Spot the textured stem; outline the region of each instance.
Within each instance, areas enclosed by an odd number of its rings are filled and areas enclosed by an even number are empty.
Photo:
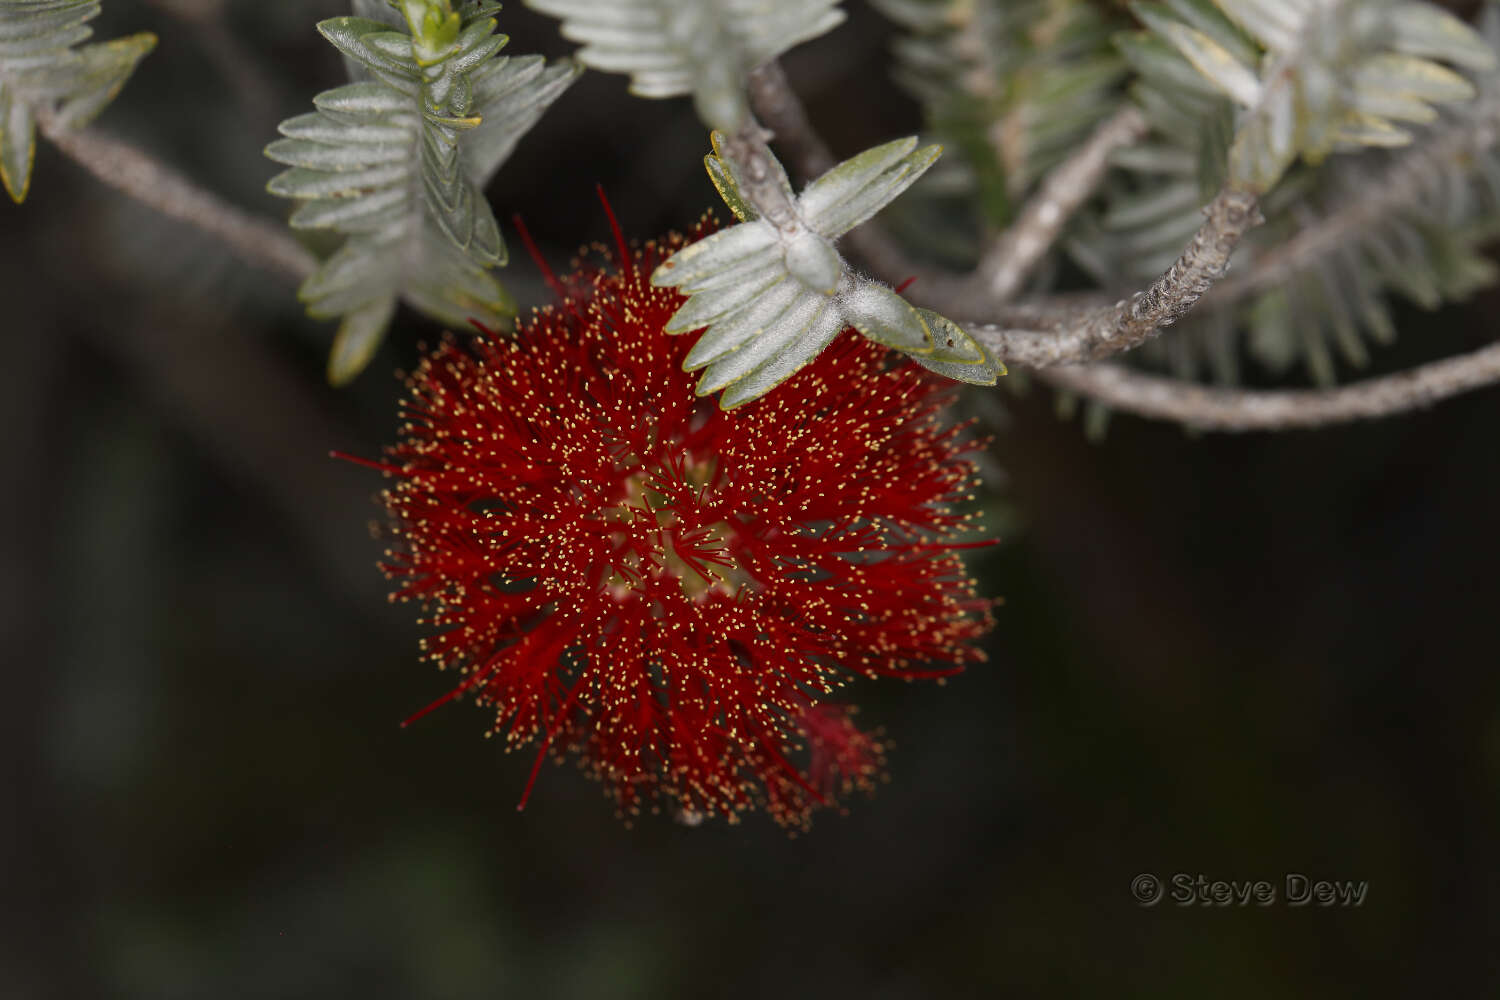
[[[1075,318],[1066,317],[1050,330],[1015,330],[992,324],[970,324],[965,327],[1006,363],[1036,368],[1094,360],[1132,349],[1182,317],[1226,272],[1231,254],[1247,231],[1262,221],[1255,196],[1225,188],[1203,210],[1207,218],[1182,256],[1148,288],[1108,307],[1091,310]]]
[[[760,215],[784,232],[792,232],[801,228],[793,201],[783,188],[771,161],[771,154],[765,143],[765,133],[753,120],[738,131],[726,137],[724,151],[739,168],[742,185],[741,193]]]
[[[804,107],[789,83],[779,63],[773,60],[750,73],[748,81],[749,95],[756,116],[774,135],[789,161],[804,178],[810,180],[837,166],[837,161],[831,150],[811,125]]]
[[[1445,399],[1500,382],[1500,345],[1499,341],[1476,351],[1387,376],[1358,382],[1327,390],[1244,390],[1208,387],[1175,379],[1144,374],[1115,365],[1065,366],[1046,370],[1039,376],[1054,386],[1090,396],[1118,410],[1157,419],[1174,421],[1205,430],[1232,432],[1302,428],[1383,417],[1427,407]]]
[[[1084,145],[1050,173],[1010,227],[1000,234],[981,257],[965,296],[975,306],[1008,301],[1014,297],[1056,241],[1066,223],[1098,188],[1108,169],[1110,156],[1117,150],[1137,143],[1149,129],[1146,118],[1134,105],[1127,105],[1099,125]]]
[[[300,281],[317,269],[317,258],[290,236],[280,223],[262,220],[232,205],[134,147],[89,128],[75,129],[64,124],[50,113],[39,116],[38,123],[44,135],[63,152],[101,180],[165,215],[192,225],[222,241],[249,263]]]

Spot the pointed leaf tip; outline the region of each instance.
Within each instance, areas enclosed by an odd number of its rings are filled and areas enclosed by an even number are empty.
[[[328,362],[328,380],[335,387],[347,385],[365,369],[378,349],[395,311],[397,299],[389,297],[347,313],[337,333]]]

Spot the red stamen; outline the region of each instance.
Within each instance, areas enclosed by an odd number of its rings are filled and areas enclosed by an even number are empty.
[[[400,723],[401,728],[406,728],[438,708],[457,698],[478,683],[479,677],[475,675],[441,697],[409,716]]]
[[[596,184],[596,193],[604,208],[614,237],[619,257],[618,267],[621,273],[635,274],[633,258],[629,251],[628,245],[618,220],[601,184]]]
[[[512,221],[518,232],[529,255],[541,271],[548,286],[561,303],[567,297],[562,284],[545,259],[534,241],[521,216],[517,213],[512,217]]]
[[[329,457],[339,460],[362,466],[389,474],[400,474],[402,471],[401,467],[388,463],[380,462],[336,450],[329,451]]]
[[[582,686],[581,681],[573,687],[564,703],[560,708],[551,725],[534,761],[527,783],[517,807],[517,811],[524,811],[537,778],[546,754],[573,704],[574,699]]]

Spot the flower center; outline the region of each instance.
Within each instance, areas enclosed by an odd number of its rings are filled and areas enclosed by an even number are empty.
[[[618,600],[635,593],[646,596],[664,581],[675,581],[687,598],[696,602],[714,594],[733,596],[750,578],[734,558],[733,530],[726,520],[707,521],[705,507],[719,471],[715,459],[670,458],[650,466],[634,461],[623,479],[623,495],[614,515],[624,528],[616,545],[608,586]]]

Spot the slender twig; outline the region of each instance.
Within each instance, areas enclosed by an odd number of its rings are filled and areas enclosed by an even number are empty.
[[[1054,386],[1090,396],[1116,409],[1146,417],[1174,421],[1204,430],[1235,432],[1303,428],[1383,417],[1433,405],[1442,400],[1500,382],[1500,345],[1499,341],[1475,351],[1383,377],[1371,379],[1328,390],[1247,390],[1209,387],[1180,380],[1136,372],[1117,365],[1063,366],[1046,370],[1039,375]]]
[[[164,214],[194,226],[222,240],[243,259],[265,269],[298,280],[306,279],[317,267],[318,259],[288,234],[281,223],[260,219],[229,203],[131,145],[88,128],[71,128],[50,112],[37,116],[42,133],[62,151],[99,179]]]
[[[1098,359],[1134,348],[1181,318],[1227,270],[1231,254],[1247,231],[1262,221],[1255,196],[1226,188],[1203,210],[1207,218],[1181,257],[1148,288],[1108,307],[1090,311],[1075,318],[1067,315],[1051,330],[1016,330],[993,324],[969,324],[965,327],[1005,363],[1038,368]]]
[[[1054,244],[1067,222],[1097,190],[1107,171],[1111,155],[1118,149],[1137,143],[1149,129],[1145,116],[1133,105],[1126,105],[1098,126],[1087,141],[1064,162],[1051,171],[1011,225],[995,239],[981,257],[965,295],[973,307],[1009,301],[1016,295]]]

